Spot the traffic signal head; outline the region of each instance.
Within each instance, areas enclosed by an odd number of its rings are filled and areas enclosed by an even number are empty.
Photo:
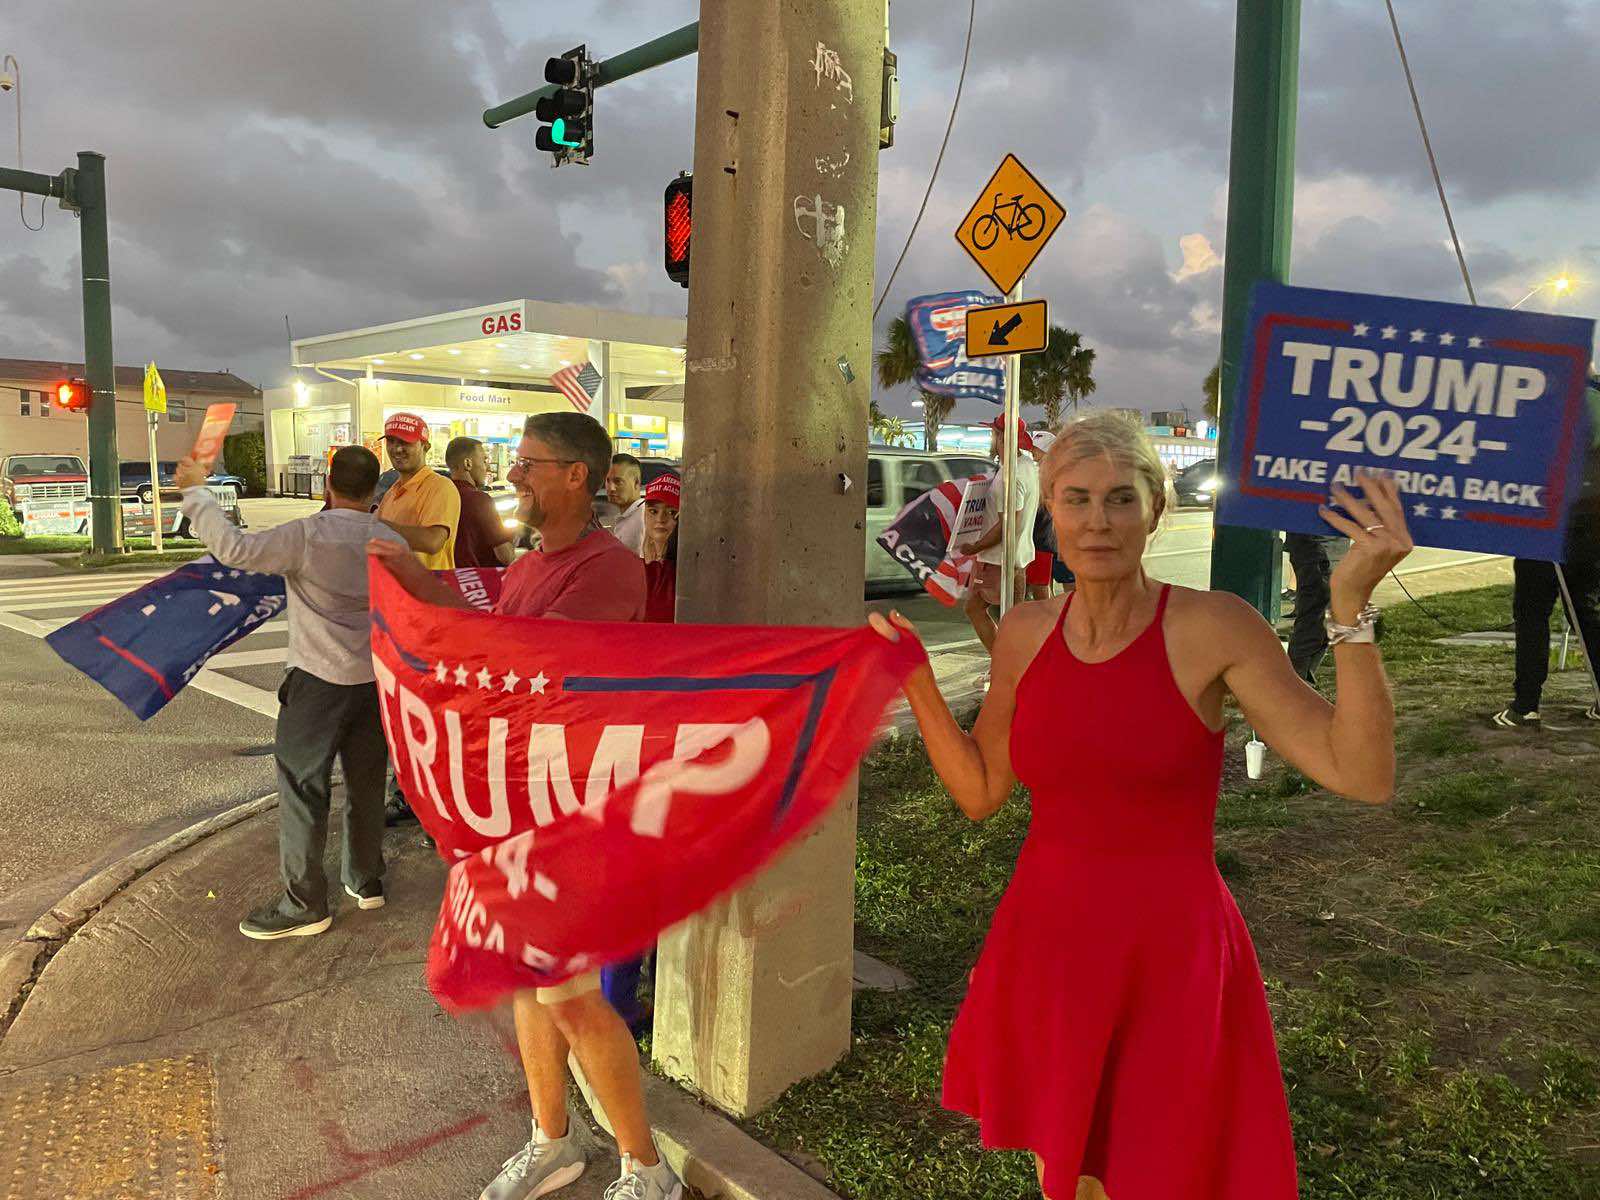
[[[553,166],[560,166],[567,162],[587,163],[593,151],[592,113],[593,95],[593,69],[584,46],[580,46],[560,57],[548,59],[545,70],[546,81],[556,86],[554,93],[540,99],[535,106],[536,119],[541,123],[535,135],[536,149],[554,155]]]
[[[70,411],[87,411],[90,404],[90,391],[85,380],[80,378],[58,382],[54,394],[54,404],[59,408]]]
[[[665,267],[668,278],[684,287],[689,287],[692,232],[692,174],[684,173],[667,185],[664,201],[665,243]]]

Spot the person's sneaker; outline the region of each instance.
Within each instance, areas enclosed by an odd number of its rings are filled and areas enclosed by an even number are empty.
[[[559,1139],[546,1138],[535,1121],[529,1143],[505,1161],[500,1173],[481,1193],[480,1200],[530,1200],[548,1195],[578,1179],[586,1168],[586,1160],[574,1137],[570,1124],[567,1135]]]
[[[317,935],[327,930],[332,924],[331,916],[320,917],[292,916],[284,914],[276,901],[256,910],[240,922],[239,929],[243,935],[255,940],[275,940],[280,938]]]
[[[603,1200],[682,1200],[684,1193],[682,1182],[663,1157],[654,1167],[641,1166],[629,1155],[624,1154],[622,1161],[621,1176],[603,1193]]]
[[[346,894],[357,901],[358,908],[365,910],[381,908],[386,904],[383,882],[379,881],[364,886],[360,891],[350,888],[347,883],[344,887]]]
[[[1493,715],[1491,721],[1496,727],[1511,728],[1539,728],[1541,724],[1541,718],[1539,712],[1520,713],[1512,707],[1508,707]]]
[[[1585,719],[1600,722],[1600,701],[1593,703],[1584,711],[1583,716]]]

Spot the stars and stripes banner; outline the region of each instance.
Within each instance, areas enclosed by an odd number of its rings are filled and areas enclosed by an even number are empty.
[[[869,630],[574,622],[462,612],[420,603],[375,561],[370,578],[374,663],[395,776],[450,869],[429,958],[429,983],[441,1003],[458,1010],[489,1005],[515,990],[548,985],[642,951],[663,931],[742,882],[820,818],[839,794],[867,747],[887,704],[925,653],[911,638],[893,645]]]
[[[1580,488],[1591,439],[1585,391],[1593,352],[1594,322],[1587,319],[1259,283],[1253,291],[1245,354],[1233,406],[1217,504],[1217,523],[1310,533],[1332,532],[1316,511],[1334,484],[1351,484],[1359,467],[1384,469],[1398,484],[1415,544],[1552,560],[1562,559],[1568,511]]]
[[[103,686],[142,721],[154,716],[205,667],[207,661],[285,610],[287,597],[283,577],[231,569],[206,555],[113,600],[48,635],[45,640],[61,658]],[[470,603],[487,611],[498,598],[502,581],[501,570],[463,568],[438,573]]]
[[[994,518],[987,503],[993,478],[992,473],[945,482],[906,503],[877,542],[941,603],[949,607],[961,602],[970,586],[976,562],[975,556],[956,553],[955,547],[977,538]]]
[[[579,412],[589,412],[602,380],[600,373],[591,363],[586,361],[562,369],[551,375],[550,380],[569,400]]]

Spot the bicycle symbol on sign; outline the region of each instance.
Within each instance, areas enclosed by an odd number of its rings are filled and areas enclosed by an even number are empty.
[[[1024,204],[1022,194],[1015,194],[1008,203],[1001,204],[1001,193],[996,193],[990,212],[982,215],[972,225],[971,236],[974,246],[981,251],[986,251],[996,245],[1002,228],[1010,238],[1020,237],[1024,241],[1036,240],[1043,232],[1046,222],[1044,207],[1036,203]]]

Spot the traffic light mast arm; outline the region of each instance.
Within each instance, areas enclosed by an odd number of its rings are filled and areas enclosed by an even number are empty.
[[[695,22],[595,65],[593,87],[603,86],[695,53],[699,45],[699,23]],[[539,100],[556,94],[560,89],[555,85],[548,85],[483,111],[483,122],[491,129],[517,118],[532,113]]]
[[[6,168],[0,168],[0,189],[11,190],[43,196],[60,198],[65,195],[65,181],[63,176],[50,176],[32,172]]]

